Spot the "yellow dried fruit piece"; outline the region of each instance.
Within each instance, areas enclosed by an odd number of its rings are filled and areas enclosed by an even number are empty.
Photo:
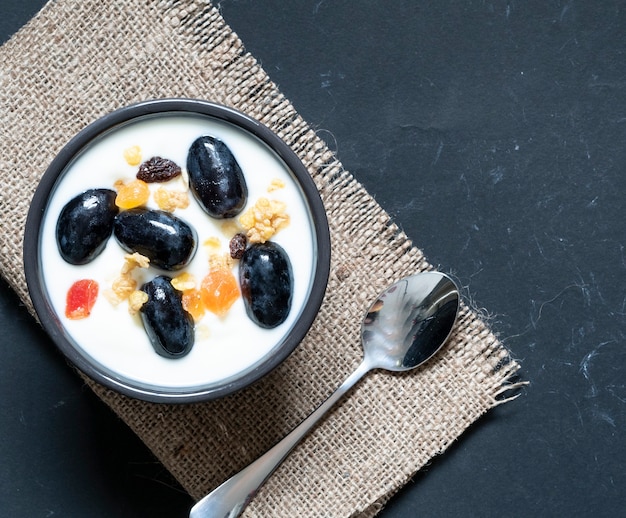
[[[122,209],[131,209],[145,204],[148,200],[150,196],[149,185],[141,180],[136,179],[126,183],[120,182],[116,182],[115,186],[117,190],[116,205]]]
[[[285,213],[286,204],[277,200],[272,200],[262,197],[238,219],[247,233],[248,240],[252,243],[262,243],[268,240],[277,232],[288,225],[290,220],[289,215]]]
[[[131,166],[136,166],[140,164],[142,159],[141,148],[136,145],[128,148],[123,151],[123,156],[126,162]]]
[[[182,298],[182,305],[185,310],[190,314],[191,314],[195,322],[198,322],[203,317],[205,313],[205,309],[201,293],[198,289],[192,289],[184,292]]]
[[[178,208],[184,209],[188,207],[190,202],[187,192],[168,189],[161,187],[154,192],[154,199],[160,209],[170,212],[174,212]]]
[[[195,322],[199,321],[205,315],[205,309],[200,292],[196,287],[196,280],[194,275],[188,272],[184,272],[173,278],[171,282],[172,286],[183,293],[182,298],[182,305],[185,310],[192,315]]]

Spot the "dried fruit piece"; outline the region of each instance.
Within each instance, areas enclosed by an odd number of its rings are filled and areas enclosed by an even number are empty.
[[[119,181],[115,183],[115,187],[117,190],[117,195],[114,203],[121,209],[129,209],[138,207],[146,204],[150,196],[149,188],[147,183],[141,180],[133,180],[127,183]]]
[[[136,145],[128,148],[123,151],[123,156],[128,165],[132,166],[136,166],[140,164],[142,156],[141,153],[141,148]]]
[[[97,298],[99,289],[97,281],[89,279],[81,279],[72,284],[67,293],[65,314],[68,319],[76,320],[85,318],[90,315]]]
[[[205,311],[200,292],[196,287],[197,285],[194,275],[188,272],[184,272],[173,278],[171,282],[172,286],[183,293],[182,298],[182,305],[185,310],[192,315],[194,321],[198,321],[204,316]]]
[[[203,317],[205,313],[205,309],[200,290],[195,289],[191,289],[183,292],[182,303],[183,307],[187,312],[191,314],[195,321],[197,322]]]
[[[70,264],[77,265],[85,264],[96,258],[104,249],[113,229],[114,219],[119,210],[114,204],[116,193],[111,189],[89,189],[70,200],[63,208],[58,219],[56,229],[56,238],[59,251],[63,259]]]
[[[136,176],[138,179],[148,183],[159,183],[168,181],[180,175],[182,171],[180,167],[176,163],[171,160],[157,156],[155,156],[142,163],[140,166]]]
[[[247,238],[245,234],[241,233],[237,233],[229,242],[229,246],[230,256],[234,259],[241,259],[246,249],[247,243]]]
[[[203,279],[201,286],[201,295],[204,306],[207,310],[219,316],[224,316],[239,297],[240,293],[237,281],[229,267],[219,267],[211,270],[207,276]]]

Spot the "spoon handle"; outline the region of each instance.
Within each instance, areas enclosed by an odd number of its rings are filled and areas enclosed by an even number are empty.
[[[239,516],[264,483],[293,449],[308,433],[334,404],[338,402],[348,390],[370,370],[371,366],[364,360],[333,394],[279,442],[269,450],[241,471],[226,481],[195,504],[190,513],[190,518],[235,518]]]

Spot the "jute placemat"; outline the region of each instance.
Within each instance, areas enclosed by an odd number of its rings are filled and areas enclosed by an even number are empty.
[[[228,398],[203,404],[169,406],[139,402],[85,381],[132,428],[194,498],[200,497],[266,450],[326,398],[357,365],[361,357],[359,323],[366,306],[383,287],[405,275],[432,267],[375,201],[347,171],[300,116],[208,1],[60,0],[52,2],[0,49],[0,158],[1,272],[31,311],[22,265],[23,230],[30,199],[48,163],[71,136],[103,114],[130,103],[151,98],[176,97],[202,98],[234,107],[264,122],[294,149],[315,179],[328,213],[332,236],[332,268],[327,294],[319,315],[305,341],[288,360],[261,383]],[[404,376],[375,373],[366,378],[291,455],[248,508],[246,516],[282,517],[305,516],[375,516],[390,496],[434,456],[445,450],[472,422],[501,401],[519,367],[476,313],[465,306],[450,345],[424,368]]]

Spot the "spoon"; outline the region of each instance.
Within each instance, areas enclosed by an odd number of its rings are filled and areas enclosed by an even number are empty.
[[[311,430],[330,408],[368,372],[378,368],[390,371],[405,371],[418,367],[434,355],[448,339],[455,322],[459,306],[459,292],[454,282],[446,275],[436,272],[426,272],[417,274],[400,280],[383,291],[369,309],[364,318],[361,329],[364,358],[358,367],[330,397],[278,443],[264,454],[241,471],[226,481],[194,505],[190,512],[190,518],[236,518],[240,515],[259,489],[298,443]]]

